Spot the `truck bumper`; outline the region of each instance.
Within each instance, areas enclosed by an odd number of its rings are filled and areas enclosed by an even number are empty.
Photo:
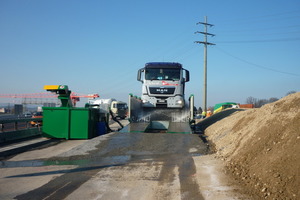
[[[173,97],[169,97],[165,99],[162,99],[154,97],[150,97],[144,98],[142,97],[143,100],[141,101],[143,102],[142,106],[145,107],[153,108],[157,107],[174,108],[180,108],[184,107],[185,101],[184,103],[184,99],[180,96],[177,96]]]

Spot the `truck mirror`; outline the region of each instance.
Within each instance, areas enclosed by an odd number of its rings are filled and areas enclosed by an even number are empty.
[[[185,70],[185,82],[189,82],[190,79],[189,72],[188,70]]]
[[[139,69],[138,72],[137,76],[137,80],[142,82],[143,84],[143,79],[142,81],[141,76],[143,69]]]

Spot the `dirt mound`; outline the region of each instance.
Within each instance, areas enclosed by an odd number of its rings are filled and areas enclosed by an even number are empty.
[[[241,111],[231,112],[229,117],[223,118],[227,111],[219,114],[219,117],[212,118],[213,123],[211,126],[208,119],[203,123],[205,127],[205,134],[208,138],[215,146],[217,155],[226,160],[228,169],[234,176],[238,180],[245,185],[249,192],[257,199],[300,199],[300,104],[300,92],[285,97],[278,101],[264,106],[258,109],[252,109]]]

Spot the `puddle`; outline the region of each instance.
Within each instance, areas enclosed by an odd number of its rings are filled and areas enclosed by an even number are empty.
[[[190,155],[194,157],[204,156],[202,155],[204,154],[197,153],[191,153]]]
[[[41,160],[34,160],[14,161],[0,161],[0,168],[9,168],[30,167],[39,167],[44,166],[65,165],[75,165],[79,166],[94,165],[99,165],[124,164],[128,163],[131,159],[131,155],[122,155],[120,156],[115,156],[99,158],[86,159],[76,160],[55,160],[53,161],[49,160],[45,161]]]
[[[33,160],[28,160],[26,161],[0,161],[0,168],[9,168],[26,167],[35,167],[44,166],[43,161]]]

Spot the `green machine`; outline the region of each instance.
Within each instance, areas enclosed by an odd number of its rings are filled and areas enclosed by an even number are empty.
[[[73,107],[73,105],[71,99],[71,91],[69,90],[67,85],[45,85],[44,88],[46,90],[57,94],[59,99],[61,100],[61,107]]]
[[[227,108],[231,108],[235,106],[236,104],[237,106],[237,103],[231,102],[225,102],[223,103],[215,104],[214,109],[214,114],[219,112]]]
[[[51,92],[56,93],[61,101],[61,107],[43,107],[43,125],[42,134],[44,137],[53,138],[76,139],[89,139],[100,135],[98,130],[99,122],[100,117],[98,109],[88,108],[74,108],[71,98],[71,92],[67,85],[45,85],[44,89]]]

